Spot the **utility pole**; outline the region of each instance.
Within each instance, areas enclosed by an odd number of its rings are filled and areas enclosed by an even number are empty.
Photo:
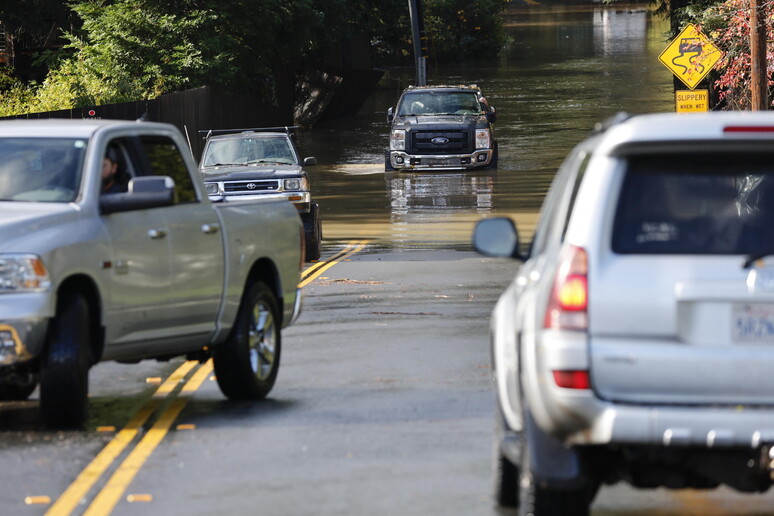
[[[414,52],[416,64],[416,86],[423,86],[427,85],[427,74],[426,70],[427,52],[427,39],[424,28],[423,15],[422,0],[408,0],[412,31]]]
[[[762,5],[762,0],[750,0],[751,4],[750,11],[750,42],[751,64],[751,108],[753,111],[768,110],[768,79],[766,55],[766,20]]]

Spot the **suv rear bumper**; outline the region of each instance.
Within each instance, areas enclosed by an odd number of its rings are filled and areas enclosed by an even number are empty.
[[[491,162],[493,154],[493,149],[479,149],[470,154],[426,155],[415,155],[400,151],[389,151],[391,166],[396,170],[464,170],[477,168],[488,166]]]
[[[754,449],[764,445],[774,443],[774,408],[676,407],[630,406],[597,403],[595,411],[586,415],[591,416],[589,428],[568,435],[567,441],[579,444],[643,444],[670,447],[681,447],[696,446],[710,448],[747,448]]]
[[[597,397],[593,390],[562,389],[553,384],[553,379],[546,377],[547,388],[542,390],[540,403],[528,397],[527,401],[538,425],[547,433],[561,439],[568,444],[583,445],[631,444],[663,447],[746,448],[754,449],[767,444],[774,444],[774,406],[737,406],[626,404],[603,400]]]
[[[594,445],[625,444],[663,447],[756,448],[774,443],[774,405],[724,405],[669,403],[628,403],[602,399],[592,389],[573,389],[556,386],[551,370],[588,369],[588,344],[582,332],[564,332],[542,331],[533,356],[528,351],[521,367],[522,376],[520,382],[517,367],[501,368],[496,375],[499,407],[512,430],[520,430],[522,404],[518,401],[517,385],[523,385],[524,400],[539,427],[548,434],[572,445]],[[535,334],[527,333],[522,335],[522,346]],[[506,357],[498,356],[497,361],[505,364]]]

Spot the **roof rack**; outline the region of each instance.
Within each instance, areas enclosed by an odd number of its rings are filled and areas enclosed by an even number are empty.
[[[197,133],[204,134],[203,138],[206,139],[213,135],[220,134],[244,133],[255,132],[273,132],[282,131],[288,134],[292,134],[295,129],[298,129],[299,126],[284,126],[274,127],[252,128],[226,129],[221,129],[199,130]]]

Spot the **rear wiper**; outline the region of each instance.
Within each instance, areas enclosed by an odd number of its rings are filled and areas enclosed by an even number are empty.
[[[774,250],[769,252],[763,252],[755,253],[748,255],[743,263],[743,269],[747,269],[751,267],[757,261],[770,255],[774,254]]]

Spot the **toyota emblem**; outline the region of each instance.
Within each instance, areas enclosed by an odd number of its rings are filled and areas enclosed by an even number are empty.
[[[248,183],[246,186],[246,188],[250,190],[253,190],[258,187],[257,186],[255,183]]]
[[[431,143],[435,145],[446,145],[449,143],[449,139],[445,137],[436,137],[431,139]]]

